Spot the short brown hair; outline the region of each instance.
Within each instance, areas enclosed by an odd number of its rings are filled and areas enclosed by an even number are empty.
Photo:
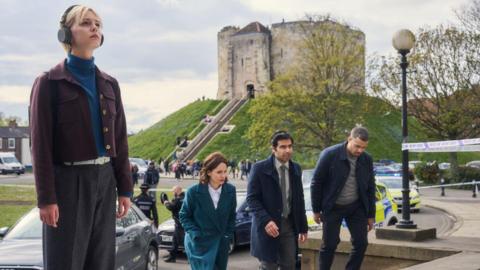
[[[214,152],[209,155],[204,159],[201,171],[200,172],[200,178],[199,182],[203,184],[205,184],[209,183],[210,179],[209,175],[207,174],[216,168],[222,163],[228,165],[228,161],[227,160],[223,154],[219,152]]]

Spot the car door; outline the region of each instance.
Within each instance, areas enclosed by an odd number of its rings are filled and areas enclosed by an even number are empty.
[[[129,243],[127,240],[125,233],[125,226],[123,220],[124,219],[117,219],[116,224],[116,229],[117,233],[116,240],[116,254],[115,269],[118,270],[124,270],[129,268],[125,267],[128,265],[128,249]],[[119,232],[121,232],[121,235],[118,235]]]
[[[121,220],[121,224],[124,230],[125,230],[123,235],[117,238],[117,265],[116,270],[122,270],[139,269],[139,267],[145,263],[145,259],[142,253],[142,247],[145,246],[143,238],[141,234],[141,225],[139,225],[140,220],[134,211],[135,210],[130,210],[126,216]]]

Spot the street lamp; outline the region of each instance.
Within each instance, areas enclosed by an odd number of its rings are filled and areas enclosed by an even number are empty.
[[[407,143],[408,137],[407,110],[407,100],[406,71],[408,64],[406,55],[408,54],[413,47],[415,42],[415,36],[410,30],[402,29],[395,33],[392,40],[393,47],[398,51],[401,56],[401,61],[400,66],[402,69],[402,136],[403,138],[402,143]],[[414,229],[418,227],[410,218],[410,199],[409,197],[410,191],[408,175],[408,159],[409,161],[408,150],[402,150],[402,218],[396,226],[397,228],[410,229]]]

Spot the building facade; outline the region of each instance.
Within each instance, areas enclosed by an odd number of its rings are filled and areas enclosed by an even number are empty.
[[[0,152],[14,152],[15,156],[22,164],[27,165],[31,165],[30,142],[30,134],[29,127],[19,127],[14,119],[13,121],[10,121],[8,126],[0,127]]]

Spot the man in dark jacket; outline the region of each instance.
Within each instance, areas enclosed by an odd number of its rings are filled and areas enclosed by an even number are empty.
[[[172,217],[175,223],[175,229],[173,237],[173,247],[170,251],[170,256],[163,261],[167,262],[175,262],[177,253],[178,253],[178,249],[179,243],[183,242],[184,230],[180,222],[179,217],[179,212],[182,206],[185,195],[181,187],[177,186],[173,186],[172,191],[175,198],[171,201],[166,200],[162,203],[166,206],[166,208],[172,212]]]
[[[323,150],[317,163],[311,185],[311,199],[315,222],[323,224],[323,241],[320,251],[320,270],[330,269],[333,262],[335,251],[340,240],[339,235],[342,221],[344,218],[350,231],[353,248],[345,269],[360,269],[368,243],[366,234],[373,228],[375,213],[375,183],[372,158],[365,151],[368,144],[368,132],[366,128],[360,127],[355,127],[351,131],[347,141],[330,147]]]
[[[260,260],[260,269],[275,269],[290,270],[295,268],[297,253],[297,239],[302,242],[306,241],[308,228],[306,218],[300,166],[291,160],[293,149],[293,138],[286,131],[278,131],[271,137],[272,157],[254,164],[249,179],[247,191],[247,202],[253,214],[251,230],[251,254]]]
[[[138,208],[145,214],[145,216],[154,221],[155,226],[158,227],[158,213],[155,199],[149,196],[147,192],[149,188],[150,187],[146,184],[144,183],[140,186],[141,192],[140,196],[135,197],[133,201]]]
[[[148,185],[150,189],[156,189],[160,178],[159,171],[155,168],[155,164],[154,162],[150,162],[147,171],[145,172],[144,179],[144,183]],[[156,199],[156,191],[154,190],[149,192],[150,196]]]

